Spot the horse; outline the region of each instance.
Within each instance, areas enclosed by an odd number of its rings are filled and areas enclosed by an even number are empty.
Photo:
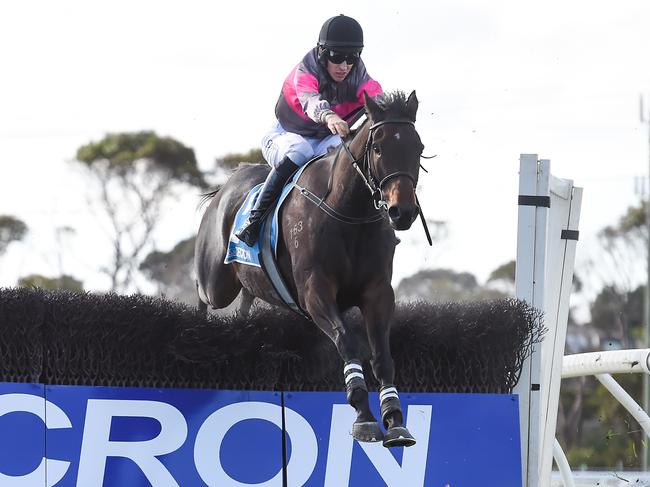
[[[364,92],[366,119],[340,146],[305,168],[279,211],[280,227],[277,246],[278,266],[294,299],[310,318],[334,343],[344,363],[343,374],[348,403],[356,410],[357,417],[352,426],[352,437],[363,442],[382,441],[385,447],[412,446],[416,441],[404,425],[402,410],[394,380],[394,363],[390,352],[389,333],[395,306],[394,292],[391,285],[393,257],[398,240],[394,230],[407,230],[420,213],[415,191],[418,180],[423,145],[415,128],[418,101],[414,90],[408,97],[400,90],[373,99]],[[202,218],[195,245],[195,263],[196,283],[201,307],[224,308],[232,303],[241,290],[250,308],[251,295],[273,305],[284,305],[259,267],[224,262],[234,217],[252,187],[264,180],[270,168],[259,165],[240,165],[220,189],[207,194],[209,204]],[[342,319],[342,312],[356,306],[361,311],[370,349],[372,370],[380,385],[380,408],[385,434],[369,408],[368,391],[360,358],[360,346],[348,324]]]

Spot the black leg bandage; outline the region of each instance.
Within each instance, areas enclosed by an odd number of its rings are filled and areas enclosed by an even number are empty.
[[[392,426],[402,424],[402,412],[399,399],[396,388],[392,385],[386,385],[381,388],[380,393],[381,415],[383,424],[387,428],[392,425],[389,425],[387,419],[389,415],[396,413],[394,418],[395,422]]]
[[[348,400],[349,402],[355,389],[361,389],[367,392],[367,387],[366,385],[362,367],[360,361],[352,360],[345,364],[344,371],[344,375]]]

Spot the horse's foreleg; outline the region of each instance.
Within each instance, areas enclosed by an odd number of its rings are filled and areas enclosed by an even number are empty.
[[[337,306],[333,287],[324,281],[318,282],[310,281],[306,287],[305,298],[306,308],[313,320],[329,337],[335,344],[340,355],[344,362],[343,372],[346,388],[347,401],[356,410],[357,418],[353,426],[352,433],[355,439],[366,442],[379,441],[383,439],[383,433],[369,407],[367,386],[365,380],[361,363],[358,343],[354,336],[350,333],[349,326],[343,321]]]
[[[399,446],[412,446],[416,441],[404,426],[403,421],[403,415],[397,390],[394,384],[394,364],[390,350],[390,325],[394,310],[394,294],[389,282],[372,288],[365,293],[361,309],[365,323],[372,355],[371,362],[375,376],[380,383],[380,400],[382,421],[387,432],[384,438],[384,446],[388,447]]]

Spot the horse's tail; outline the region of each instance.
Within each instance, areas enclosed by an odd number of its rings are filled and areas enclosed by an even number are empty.
[[[210,200],[221,190],[222,186],[218,186],[214,190],[204,193],[200,193],[201,199],[197,206],[197,211],[200,210],[203,205]]]

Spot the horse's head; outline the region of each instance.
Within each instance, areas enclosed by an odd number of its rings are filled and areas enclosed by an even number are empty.
[[[365,94],[365,108],[370,120],[370,131],[366,148],[367,154],[367,171],[377,191],[376,201],[387,210],[391,226],[398,230],[408,230],[420,212],[416,201],[415,190],[418,180],[421,154],[424,147],[414,125],[418,105],[418,101],[414,90],[407,98],[403,92],[397,91],[385,95],[376,101]]]

